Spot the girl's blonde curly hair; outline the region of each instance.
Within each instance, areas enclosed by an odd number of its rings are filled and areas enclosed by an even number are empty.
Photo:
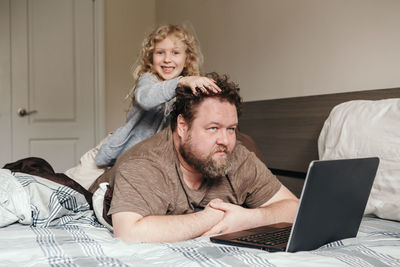
[[[199,48],[199,44],[195,36],[188,31],[183,25],[179,25],[165,24],[167,25],[162,25],[157,28],[143,41],[141,50],[136,65],[133,72],[134,84],[131,94],[132,94],[132,103],[134,103],[134,96],[133,92],[141,75],[148,72],[152,73],[158,76],[153,67],[153,53],[155,48],[155,44],[164,40],[167,36],[172,35],[182,42],[186,45],[186,59],[185,66],[181,74],[183,76],[195,76],[200,75],[200,67],[202,63],[202,55]]]

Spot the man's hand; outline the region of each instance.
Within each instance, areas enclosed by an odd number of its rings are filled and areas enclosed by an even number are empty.
[[[286,187],[282,185],[279,191],[269,200],[258,208],[247,209],[234,204],[226,203],[219,199],[215,199],[210,202],[208,206],[211,208],[219,210],[224,212],[224,215],[221,221],[220,221],[209,230],[203,233],[202,236],[234,232],[247,229],[261,226],[281,222],[293,222],[298,206],[298,200]]]
[[[249,218],[251,218],[251,210],[242,207],[234,204],[224,202],[219,199],[215,199],[209,202],[208,207],[223,212],[223,217],[221,221],[220,221],[214,226],[209,230],[201,236],[233,232],[249,228]]]
[[[204,209],[202,212],[204,212],[208,214],[207,216],[215,218],[212,220],[216,222],[216,223],[222,220],[224,216],[224,210],[212,207],[215,205],[218,205],[218,203],[224,202],[220,199],[212,199]]]

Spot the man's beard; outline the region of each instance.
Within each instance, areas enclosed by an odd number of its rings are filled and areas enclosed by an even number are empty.
[[[223,176],[227,174],[231,167],[231,152],[229,152],[226,146],[220,145],[215,148],[204,160],[196,156],[193,152],[191,140],[191,136],[189,136],[187,142],[186,142],[180,146],[179,151],[183,159],[192,167],[202,174],[206,178],[218,178]],[[212,157],[215,153],[220,151],[224,151],[226,153],[225,157],[218,157],[220,160],[216,160]]]

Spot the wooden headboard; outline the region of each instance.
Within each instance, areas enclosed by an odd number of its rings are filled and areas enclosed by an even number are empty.
[[[388,98],[400,98],[400,88],[372,90],[311,96],[289,98],[246,102],[243,103],[242,115],[239,119],[239,130],[253,138],[263,155],[266,164],[281,181],[298,196],[300,195],[306,172],[309,164],[311,160],[318,159],[318,150],[317,143],[319,135],[325,121],[333,107],[340,103],[352,100],[376,100]]]

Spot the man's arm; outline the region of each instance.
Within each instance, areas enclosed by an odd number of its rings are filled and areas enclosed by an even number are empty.
[[[207,206],[204,210],[191,214],[177,215],[143,216],[134,212],[119,212],[112,214],[112,218],[114,231],[114,236],[120,238],[125,241],[132,242],[173,242],[185,240],[197,237],[210,229],[222,219],[224,212]]]
[[[253,209],[249,209],[236,205],[230,203],[226,203],[220,200],[210,202],[210,207],[220,210],[224,212],[224,216],[222,220],[208,231],[202,235],[209,235],[233,232],[256,227],[281,222],[293,222],[298,208],[298,199],[282,184],[277,193],[269,200],[258,208]]]

